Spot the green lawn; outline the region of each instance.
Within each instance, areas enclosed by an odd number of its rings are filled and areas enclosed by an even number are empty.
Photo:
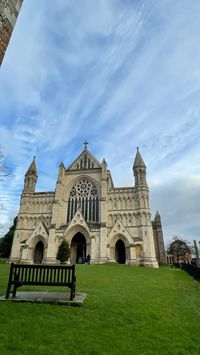
[[[158,355],[183,354],[200,354],[200,284],[193,280],[184,272],[180,270],[173,270],[166,267],[158,269],[138,268],[122,265],[77,265],[77,290],[88,293],[88,297],[82,307],[71,307],[42,304],[0,302],[0,354],[38,354],[68,354],[72,355],[79,354],[95,355],[100,354],[154,354]],[[5,294],[9,268],[7,264],[0,264],[0,295]],[[55,288],[49,288],[52,292]],[[29,289],[24,287],[20,290]],[[36,286],[31,289],[36,290]]]

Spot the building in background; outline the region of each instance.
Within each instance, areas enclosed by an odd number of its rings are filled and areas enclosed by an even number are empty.
[[[184,263],[188,263],[190,264],[192,260],[192,251],[190,247],[186,241],[180,239],[176,239],[172,242],[171,242],[167,250],[167,263],[171,265],[171,264]]]
[[[70,166],[66,169],[63,163],[60,164],[55,191],[51,192],[35,192],[38,175],[34,158],[25,176],[24,189],[22,193],[19,214],[11,252],[10,261],[24,263],[57,263],[56,257],[59,245],[64,240],[68,241],[71,253],[70,263],[81,263],[89,253],[92,263],[116,262],[122,264],[140,265],[158,267],[158,261],[163,260],[163,238],[161,224],[157,214],[155,220],[155,228],[159,241],[155,248],[149,201],[149,190],[146,179],[146,167],[138,148],[133,165],[133,172],[135,183],[133,187],[115,187],[105,159],[100,163],[89,151],[85,141],[85,148]],[[158,251],[158,246],[161,246],[162,251]],[[157,262],[156,253],[159,257]]]
[[[23,0],[0,0],[0,65],[1,65],[11,36],[18,16],[20,10],[22,5]]]

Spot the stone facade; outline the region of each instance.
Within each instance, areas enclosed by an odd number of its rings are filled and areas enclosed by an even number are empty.
[[[159,264],[165,264],[166,262],[165,252],[163,236],[161,220],[160,214],[159,214],[157,210],[154,221],[152,221],[153,232],[154,238],[155,250],[156,254],[156,258]]]
[[[1,0],[0,3],[0,65],[1,65],[6,50],[16,22],[23,0]]]
[[[149,191],[146,179],[146,167],[139,151],[137,151],[133,167],[135,186],[131,187],[115,187],[105,159],[101,163],[85,148],[73,163],[66,169],[63,163],[60,163],[55,192],[35,192],[37,173],[35,157],[25,176],[24,187],[21,197],[20,209],[10,258],[11,262],[32,263],[57,263],[56,257],[59,245],[63,239],[68,241],[71,253],[70,262],[74,263],[81,262],[89,254],[91,258],[91,263],[98,263],[113,262],[158,267],[155,251],[153,231],[149,203]]]

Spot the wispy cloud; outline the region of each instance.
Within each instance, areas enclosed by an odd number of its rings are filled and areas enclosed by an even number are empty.
[[[0,139],[5,149],[8,160],[14,171],[7,199],[13,202],[8,206],[5,219],[15,215],[17,209],[19,192],[23,184],[23,175],[31,161],[33,154],[37,156],[39,174],[38,189],[54,189],[58,166],[62,159],[68,166],[81,149],[82,142],[86,137],[90,142],[90,148],[100,161],[104,155],[108,163],[116,185],[133,185],[132,165],[136,146],[140,146],[147,166],[153,212],[158,208],[162,214],[166,240],[180,233],[192,239],[196,234],[199,223],[196,216],[200,213],[198,198],[198,184],[194,183],[200,176],[199,160],[200,106],[199,96],[200,92],[200,22],[200,2],[196,0],[189,3],[185,0],[144,1],[116,0],[89,0],[72,2],[68,0],[59,0],[55,3],[45,0],[39,5],[35,2],[24,2],[21,12],[0,73],[0,102],[1,114]],[[171,214],[169,197],[174,195],[173,206],[177,206],[180,218],[174,210]],[[188,199],[190,203],[183,204]]]

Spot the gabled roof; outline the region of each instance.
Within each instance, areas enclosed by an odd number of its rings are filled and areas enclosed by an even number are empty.
[[[68,168],[67,170],[79,170],[92,169],[101,168],[101,165],[99,161],[91,154],[87,148],[85,148],[80,154]]]
[[[82,212],[78,209],[75,214],[73,218],[69,224],[67,228],[65,233],[71,229],[72,228],[76,228],[77,226],[81,226],[81,227],[86,229],[88,233],[90,233],[90,229],[88,224],[83,215],[82,216]]]
[[[121,219],[118,219],[111,230],[109,234],[107,239],[108,241],[108,243],[110,243],[112,242],[114,237],[118,235],[121,235],[121,237],[125,237],[125,243],[127,247],[128,245],[127,243],[131,244],[135,241],[134,240],[131,236],[127,229],[120,220]]]
[[[36,238],[39,240],[41,236],[42,237],[46,240],[47,243],[48,237],[48,231],[46,227],[43,222],[40,222],[33,232],[31,234],[26,241],[26,245],[32,245],[33,240]]]

